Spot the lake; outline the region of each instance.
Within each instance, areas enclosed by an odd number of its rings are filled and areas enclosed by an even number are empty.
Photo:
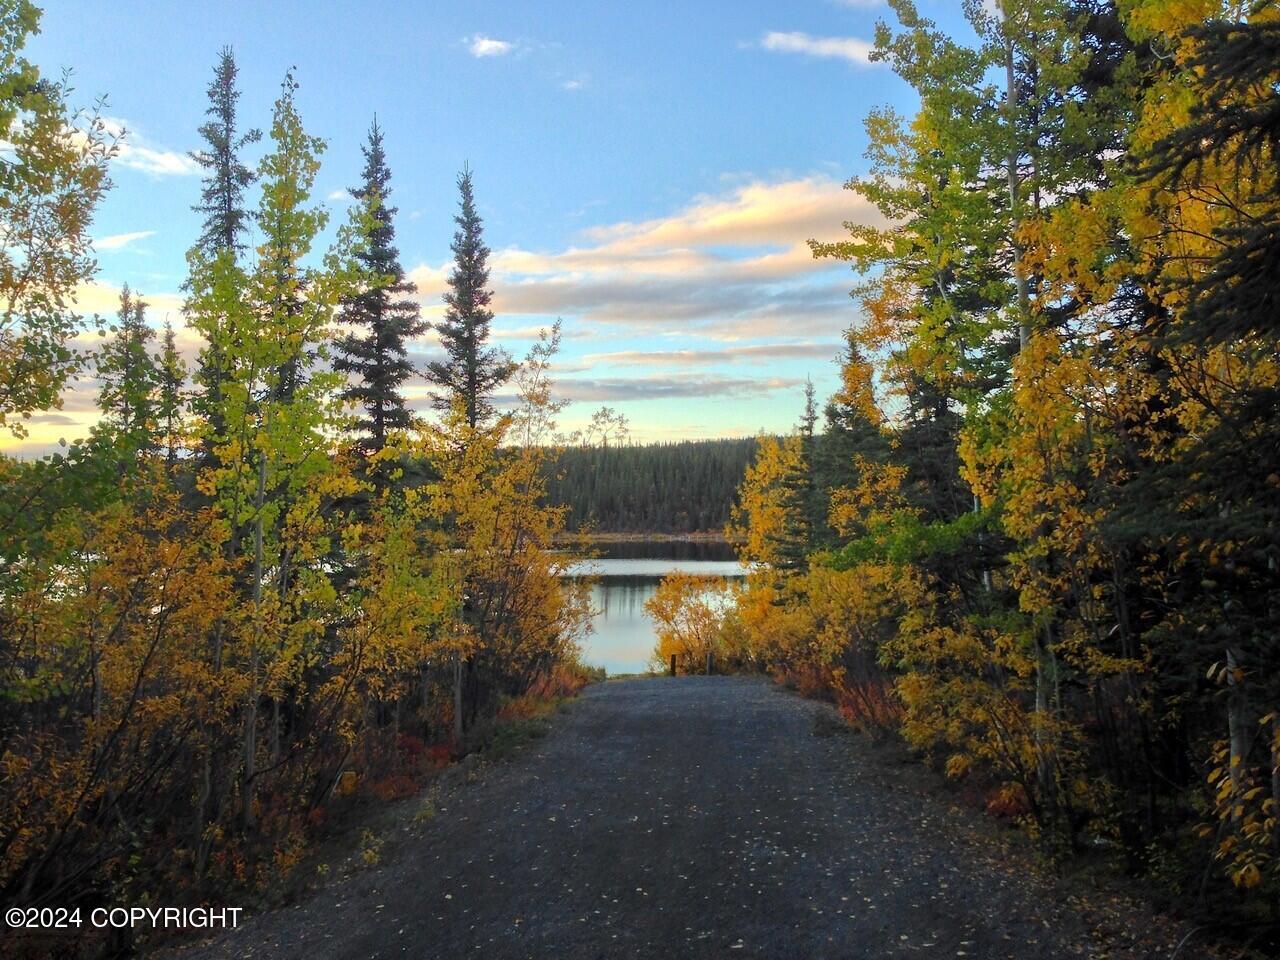
[[[644,610],[644,603],[654,592],[662,577],[673,571],[712,576],[741,576],[744,572],[729,545],[722,542],[653,540],[598,544],[599,558],[586,565],[587,571],[599,578],[592,588],[592,604],[596,611],[593,621],[593,631],[583,642],[583,658],[588,664],[605,667],[609,675],[644,672],[648,669],[656,641],[655,626]]]

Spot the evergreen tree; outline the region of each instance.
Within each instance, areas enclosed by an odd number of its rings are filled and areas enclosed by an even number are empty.
[[[762,436],[758,439],[754,459],[744,474],[732,513],[733,518],[726,531],[737,546],[739,557],[745,561],[763,565],[779,585],[785,579],[804,571],[808,565],[808,554],[812,547],[812,533],[808,521],[806,494],[809,482],[809,467],[803,448],[803,436],[797,433],[783,438]]]
[[[260,139],[261,132],[254,128],[240,134],[237,127],[237,102],[240,95],[235,85],[238,70],[231,47],[224,47],[220,52],[213,79],[208,88],[207,121],[197,129],[207,145],[206,149],[193,152],[191,156],[205,171],[200,202],[192,210],[204,215],[204,224],[193,254],[211,260],[223,256],[235,260],[244,249],[243,236],[253,215],[244,206],[244,190],[255,181],[255,173],[239,160],[239,151]],[[212,459],[212,444],[224,435],[223,390],[228,377],[223,339],[215,330],[207,346],[200,351],[195,379],[201,390],[195,405],[208,421],[211,435],[206,441],[205,458]]]
[[[175,332],[171,323],[166,319],[162,340],[162,348],[157,369],[158,389],[158,398],[156,414],[157,424],[164,437],[166,463],[171,467],[176,463],[184,400],[183,392],[187,375],[186,365],[177,350]]]
[[[812,441],[815,434],[816,423],[818,418],[815,389],[811,378],[806,378],[805,393],[805,405],[799,426],[801,435],[805,437],[807,441]]]
[[[857,485],[859,460],[881,463],[888,459],[890,451],[872,386],[872,367],[865,357],[854,332],[848,330],[844,349],[838,358],[843,386],[824,406],[824,429],[815,446],[812,466],[818,502],[821,506],[813,521],[815,541],[819,546],[831,546],[835,544],[834,531],[828,523],[832,491]]]
[[[824,429],[818,449],[816,469],[819,484],[825,488],[851,485],[855,479],[854,456],[860,456],[873,461],[883,461],[888,456],[889,448],[871,382],[872,370],[853,332],[846,333],[846,345],[838,359],[842,377],[842,387],[824,406]]]
[[[756,453],[757,441],[755,437],[645,444],[615,441],[611,443],[565,447],[547,465],[546,477],[549,501],[569,508],[569,529],[591,528],[599,531],[652,533],[720,532],[728,521],[738,485]]]
[[[251,129],[242,134],[237,133],[237,104],[240,94],[236,87],[237,67],[232,49],[225,46],[220,52],[213,79],[208,88],[209,105],[205,114],[210,118],[197,129],[208,149],[192,152],[191,156],[205,171],[200,203],[192,208],[206,217],[197,247],[211,257],[224,250],[237,254],[245,248],[240,236],[247,230],[251,215],[243,205],[244,190],[256,179],[253,171],[239,160],[239,151],[260,139],[260,130]]]
[[[517,368],[503,350],[488,346],[492,293],[487,287],[489,277],[488,258],[490,252],[483,240],[483,223],[475,208],[471,171],[466,167],[457,180],[460,193],[459,213],[454,219],[458,227],[452,246],[456,264],[449,278],[450,291],[443,296],[447,307],[444,319],[436,327],[447,354],[446,360],[429,363],[428,378],[443,390],[436,397],[437,408],[449,410],[455,402],[463,405],[467,424],[473,429],[491,419],[494,411],[490,399],[493,390],[507,381]]]
[[[1203,189],[1200,181],[1214,177],[1218,164],[1231,165],[1256,188],[1250,198],[1259,204],[1259,210],[1213,230],[1215,255],[1208,259],[1204,270],[1166,282],[1173,292],[1190,298],[1183,324],[1167,333],[1175,341],[1221,343],[1252,336],[1280,339],[1280,304],[1275,277],[1280,276],[1280,180],[1273,175],[1280,149],[1280,103],[1275,93],[1280,74],[1280,22],[1260,18],[1254,22],[1210,22],[1190,28],[1188,35],[1198,46],[1188,65],[1201,73],[1202,94],[1184,125],[1170,132],[1156,143],[1144,171],[1153,179],[1186,189]],[[1270,97],[1247,99],[1253,90],[1271,90]]]
[[[357,330],[339,339],[334,364],[336,370],[357,377],[344,396],[363,405],[365,414],[356,425],[362,435],[358,445],[365,453],[375,453],[385,448],[388,431],[409,427],[411,417],[399,388],[414,370],[406,355],[405,340],[421,335],[429,326],[420,318],[418,304],[411,298],[417,289],[406,279],[395,244],[394,207],[387,205],[391,172],[387,166],[381,131],[375,119],[369,131],[368,144],[362,148],[366,160],[361,187],[350,190],[352,197],[366,204],[373,221],[366,248],[356,255],[363,268],[380,281],[346,299],[340,319]]]
[[[807,568],[810,554],[814,547],[814,532],[811,523],[813,488],[810,464],[801,443],[798,447],[796,460],[779,480],[777,496],[783,519],[770,540],[775,555],[774,568],[788,573],[802,571]]]
[[[802,513],[803,539],[806,553],[814,548],[822,539],[827,526],[827,497],[818,482],[817,473],[820,437],[815,434],[818,415],[816,392],[811,378],[806,377],[805,392],[805,402],[798,428],[803,456],[803,473],[794,478],[799,509]]]
[[[139,453],[154,448],[157,407],[155,393],[160,377],[154,360],[148,352],[148,345],[154,336],[145,319],[146,303],[125,285],[121,293],[119,313],[114,336],[97,356],[97,373],[101,383],[99,402],[104,427],[116,438],[122,465]]]

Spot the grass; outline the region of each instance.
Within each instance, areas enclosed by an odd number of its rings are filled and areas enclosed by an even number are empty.
[[[550,705],[544,715],[498,718],[475,727],[468,739],[469,749],[478,753],[486,760],[500,761],[509,759],[514,756],[523,748],[547,735],[550,730],[549,714],[556,710],[556,705]]]

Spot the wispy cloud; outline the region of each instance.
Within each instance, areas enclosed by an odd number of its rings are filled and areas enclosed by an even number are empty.
[[[736,178],[718,192],[697,196],[660,217],[596,224],[566,247],[538,250],[511,247],[496,250],[491,261],[498,319],[491,332],[515,352],[558,316],[565,317],[566,350],[558,394],[582,405],[724,397],[736,411],[798,389],[808,360],[825,364],[835,355],[840,332],[857,318],[847,294],[851,282],[846,265],[813,259],[808,239],[835,239],[845,235],[844,223],[883,224],[877,211],[832,176],[814,175],[780,179]],[[79,435],[95,418],[96,384],[82,383],[69,393],[59,419],[33,425],[31,445],[54,443],[60,434]],[[143,289],[150,321],[157,326],[167,315],[176,325],[180,352],[193,364],[201,340],[181,323],[181,295]],[[439,316],[451,263],[421,263],[409,272],[428,320]],[[76,310],[110,316],[119,308],[119,283],[103,279],[77,289]],[[432,331],[414,342],[415,362],[439,356],[438,336]],[[752,412],[738,425],[718,420],[712,431],[752,432],[761,426]],[[417,406],[423,403],[426,387],[418,383],[405,391]],[[88,333],[79,347],[93,348],[97,337]]]
[[[871,43],[855,37],[820,37],[801,32],[787,32],[771,31],[764,34],[760,42],[762,48],[773,52],[792,53],[827,59],[839,59],[861,66],[871,65],[870,55],[874,48]]]
[[[624,402],[682,399],[731,398],[738,399],[765,396],[778,391],[798,389],[805,381],[801,379],[777,377],[758,379],[710,374],[695,377],[656,374],[651,376],[623,377],[586,377],[564,376],[555,380],[556,397],[576,403]],[[417,387],[405,391],[407,405],[414,410],[429,410],[434,403],[428,390]],[[514,393],[499,393],[492,398],[501,407],[515,406],[519,399]]]
[[[152,230],[146,230],[106,236],[94,240],[94,248],[99,251],[115,251],[120,250],[135,242],[155,235],[156,231]]]
[[[765,395],[781,390],[794,390],[805,382],[799,379],[775,377],[759,379],[710,375],[696,377],[655,375],[648,377],[618,378],[590,378],[566,377],[556,382],[556,394],[574,402],[628,401],[728,397],[739,398]]]
[[[720,348],[642,351],[635,350],[590,354],[583,357],[581,362],[586,366],[655,366],[682,367],[742,363],[764,364],[784,359],[799,358],[830,359],[839,347],[833,342],[816,343],[762,343]]]
[[[481,34],[475,34],[465,39],[470,53],[475,58],[497,57],[512,53],[516,46],[514,42],[497,39]]]
[[[200,165],[185,152],[173,150],[153,143],[126,122],[118,118],[103,118],[105,131],[120,140],[114,162],[120,166],[140,171],[156,177],[169,176],[192,176],[202,173]]]
[[[79,284],[73,296],[75,307],[80,313],[108,315],[115,313],[119,307],[121,287],[108,281],[97,280]],[[148,305],[150,318],[157,320],[162,319],[166,314],[177,315],[182,309],[182,299],[180,295],[166,292],[150,293],[144,290],[141,294],[142,298]]]
[[[581,243],[555,252],[509,248],[495,251],[493,261],[496,308],[500,315],[567,316],[603,336],[607,328],[643,329],[649,335],[694,335],[726,340],[777,337],[835,336],[850,320],[845,269],[813,258],[806,242],[811,238],[834,239],[844,235],[843,222],[883,223],[877,211],[833,178],[818,176],[773,182],[753,180],[719,195],[701,196],[666,217],[597,226],[581,233]],[[447,282],[449,264],[421,265],[410,272],[427,313],[436,313]]]
[[[525,340],[539,323],[563,316],[570,347],[558,367],[557,394],[580,405],[720,397],[740,405],[798,389],[810,360],[825,369],[838,351],[840,332],[857,319],[847,292],[851,282],[845,265],[813,259],[807,240],[845,236],[845,223],[884,224],[879,212],[832,177],[816,175],[782,180],[745,179],[721,192],[696,197],[664,217],[600,224],[580,232],[578,242],[560,250],[497,249],[491,258],[495,311],[512,328],[495,334]],[[438,316],[451,264],[421,264],[410,272],[427,316]],[[742,429],[751,433],[761,425],[751,420]],[[424,339],[418,348],[427,353],[433,346]]]

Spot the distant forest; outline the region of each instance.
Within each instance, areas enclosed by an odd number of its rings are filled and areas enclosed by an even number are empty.
[[[728,522],[734,497],[758,445],[755,437],[651,444],[568,448],[547,464],[549,501],[571,507],[568,528],[575,531],[587,527],[603,532],[654,532],[665,533],[720,532]]]

